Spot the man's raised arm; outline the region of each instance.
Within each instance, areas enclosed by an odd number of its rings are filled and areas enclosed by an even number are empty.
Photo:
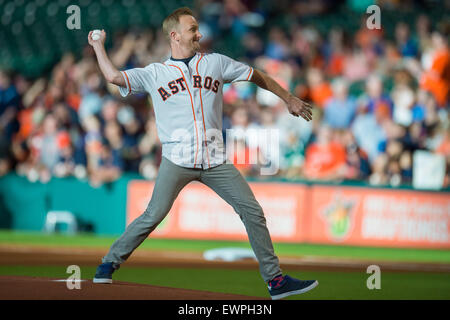
[[[88,38],[88,42],[93,48],[95,52],[98,62],[100,68],[105,78],[108,82],[122,87],[126,87],[125,81],[122,75],[113,65],[107,55],[104,47],[104,43],[106,38],[106,33],[102,29],[100,38],[97,40],[92,40],[92,32],[94,31],[89,32]]]
[[[296,117],[300,116],[309,122],[312,118],[312,106],[296,97],[287,91],[283,88],[272,78],[266,74],[258,70],[254,69],[253,75],[250,81],[254,83],[263,89],[267,90],[273,93],[279,97],[285,102],[290,113]]]

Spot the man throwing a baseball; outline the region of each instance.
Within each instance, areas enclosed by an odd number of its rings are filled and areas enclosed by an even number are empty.
[[[272,299],[279,299],[311,290],[319,283],[314,280],[299,280],[282,274],[278,258],[275,254],[263,211],[246,181],[232,163],[226,163],[225,149],[221,132],[222,126],[222,91],[224,83],[230,83],[240,81],[250,81],[262,88],[271,91],[282,99],[293,116],[300,116],[309,122],[312,118],[311,106],[286,91],[269,76],[244,64],[218,53],[206,54],[199,52],[201,35],[197,22],[191,10],[187,8],[179,8],[172,13],[163,21],[163,31],[170,41],[171,58],[163,63],[153,63],[145,67],[119,71],[113,66],[104,49],[106,34],[102,31],[98,40],[94,40],[90,31],[88,38],[89,44],[94,48],[100,68],[107,81],[118,86],[122,97],[137,92],[148,92],[151,96],[163,155],[151,199],[146,210],[128,226],[122,236],[115,241],[97,269],[93,283],[112,283],[112,274],[150,234],[166,216],[180,191],[191,181],[198,181],[208,186],[233,207],[245,226],[251,246],[257,258],[261,275],[267,284]]]

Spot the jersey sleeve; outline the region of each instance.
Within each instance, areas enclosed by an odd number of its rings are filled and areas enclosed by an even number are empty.
[[[251,79],[253,72],[253,68],[243,63],[237,61],[224,55],[218,54],[219,59],[222,72],[222,77],[225,83],[231,83],[239,81],[248,81]]]
[[[153,72],[154,68],[150,65],[144,68],[137,68],[129,69],[124,71],[120,71],[124,79],[126,85],[125,87],[119,86],[119,90],[120,94],[124,97],[128,96],[129,94],[150,91],[152,86],[154,77]]]

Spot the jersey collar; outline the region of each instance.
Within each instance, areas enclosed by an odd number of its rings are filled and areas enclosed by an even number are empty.
[[[172,63],[183,63],[181,64],[186,65],[185,61],[183,60],[189,60],[188,63],[190,65],[196,61],[196,58],[201,54],[198,52],[196,52],[192,57],[184,59],[176,59],[171,57],[165,62]]]
[[[194,55],[188,58],[179,59],[173,58],[171,55],[170,60],[174,61],[178,61],[185,62],[185,63],[191,61],[197,54],[196,52]]]

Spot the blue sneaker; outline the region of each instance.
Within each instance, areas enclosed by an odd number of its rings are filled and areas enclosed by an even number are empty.
[[[292,278],[287,275],[283,276],[281,275],[268,282],[268,289],[272,299],[275,300],[281,299],[291,295],[301,294],[306,292],[314,288],[318,285],[318,280],[300,280]]]
[[[106,262],[108,263],[103,263],[98,266],[93,281],[93,283],[104,284],[112,283],[112,274],[115,270],[120,268],[118,266],[114,266],[112,262]]]

